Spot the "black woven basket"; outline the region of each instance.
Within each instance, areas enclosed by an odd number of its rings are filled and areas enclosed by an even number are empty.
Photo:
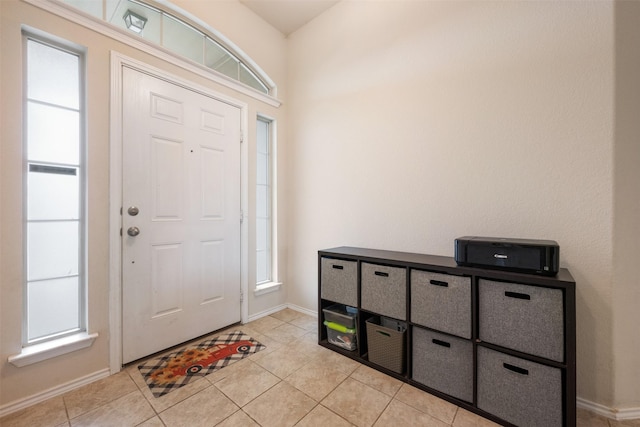
[[[405,370],[405,353],[406,327],[401,331],[382,326],[379,317],[373,317],[366,320],[366,325],[368,345],[368,355],[369,361],[388,369],[399,374],[403,374]]]

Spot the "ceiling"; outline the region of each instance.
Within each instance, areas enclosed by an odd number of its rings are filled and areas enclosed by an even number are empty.
[[[292,33],[338,2],[340,0],[240,0],[240,2],[246,6],[286,36]]]

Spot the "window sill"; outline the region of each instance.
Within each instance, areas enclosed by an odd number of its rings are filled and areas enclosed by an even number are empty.
[[[98,333],[88,334],[84,332],[48,342],[30,346],[23,348],[21,353],[14,355],[8,357],[8,362],[17,367],[23,367],[45,360],[85,348],[90,347],[98,336]]]
[[[258,296],[266,294],[277,291],[279,291],[283,283],[279,282],[268,282],[266,283],[262,283],[256,286],[254,290],[254,296]]]

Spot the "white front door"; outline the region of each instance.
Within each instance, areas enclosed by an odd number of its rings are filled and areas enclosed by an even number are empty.
[[[122,300],[123,363],[127,363],[239,321],[241,317],[240,212],[240,109],[182,86],[124,67],[123,72],[123,119]]]

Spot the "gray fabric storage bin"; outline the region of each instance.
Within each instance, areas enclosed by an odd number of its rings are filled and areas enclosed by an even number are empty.
[[[434,389],[468,402],[473,402],[473,345],[471,341],[442,334],[417,327],[412,327],[412,379]]]
[[[391,267],[367,263],[361,263],[361,308],[372,312],[378,314],[402,320],[406,320],[406,268]]]
[[[478,408],[495,415],[513,424],[523,427],[559,427],[563,424],[562,401],[562,377],[560,369],[540,364],[498,352],[478,345],[477,354],[477,404]]]
[[[355,307],[357,307],[357,262],[322,257],[321,262],[321,298],[331,301]]]
[[[563,295],[562,290],[520,284],[499,282],[483,279],[479,279],[479,338],[484,341],[530,354],[561,362],[564,362],[564,328]]]
[[[411,274],[411,321],[417,324],[458,336],[469,339],[471,338],[471,317],[472,313],[471,300],[471,278],[467,277],[436,273],[412,269]]]
[[[401,331],[383,326],[379,317],[373,317],[366,320],[366,326],[368,346],[368,360],[376,364],[384,367],[396,373],[403,374],[405,370],[405,356],[406,324]]]

